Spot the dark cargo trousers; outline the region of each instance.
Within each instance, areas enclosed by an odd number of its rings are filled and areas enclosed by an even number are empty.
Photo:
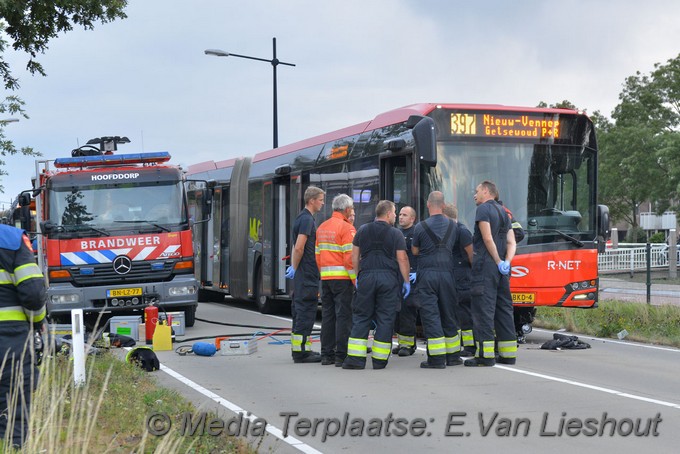
[[[498,344],[498,353],[500,357],[508,359],[516,359],[517,349],[517,340],[514,326],[513,309],[508,276],[501,275],[492,258],[485,254],[474,261],[471,287],[473,331],[476,348],[476,357],[487,359],[495,359],[495,340]]]
[[[354,286],[351,280],[347,279],[322,280],[322,319],[321,342],[321,355],[337,360],[344,360],[347,354],[347,345],[352,323],[352,312],[351,307],[354,290]]]
[[[0,380],[0,439],[4,439],[7,432],[11,429],[11,433],[7,435],[8,442],[17,447],[22,446],[26,438],[28,430],[28,419],[31,400],[31,383],[38,384],[38,372],[33,363],[33,352],[28,350],[28,346],[24,352],[30,328],[27,322],[21,326],[3,326],[0,321],[0,366],[2,368]]]
[[[358,288],[352,306],[352,327],[348,343],[347,356],[344,363],[359,366],[364,366],[366,361],[368,336],[373,320],[376,324],[372,349],[372,360],[374,368],[384,368],[391,352],[392,337],[395,320],[401,303],[401,285],[394,271],[362,271],[359,277]]]
[[[293,307],[292,310],[293,317],[292,324],[291,345],[293,358],[302,358],[308,355],[311,350],[311,335],[315,320],[318,306],[318,300],[319,280],[305,278],[303,275],[295,275],[294,282]]]
[[[458,303],[452,270],[425,269],[418,270],[418,292],[417,296],[420,307],[420,316],[423,328],[423,333],[428,343],[428,361],[434,364],[444,364],[448,356],[460,356],[460,336],[456,312]]]

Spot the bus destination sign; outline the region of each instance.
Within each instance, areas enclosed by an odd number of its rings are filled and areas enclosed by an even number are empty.
[[[450,132],[452,136],[496,137],[503,138],[523,138],[556,139],[560,138],[561,127],[560,121],[556,116],[532,115],[525,113],[460,113],[452,112],[450,119]]]

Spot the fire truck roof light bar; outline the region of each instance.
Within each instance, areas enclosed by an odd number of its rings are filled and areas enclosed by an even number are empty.
[[[57,158],[54,163],[55,168],[79,168],[118,165],[137,164],[156,164],[169,161],[171,158],[170,152],[154,152],[150,153],[140,153],[112,155],[103,155],[87,156],[64,158]]]

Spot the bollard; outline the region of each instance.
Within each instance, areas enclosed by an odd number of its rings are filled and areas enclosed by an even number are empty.
[[[82,309],[71,310],[72,334],[72,346],[71,351],[73,356],[74,378],[74,382],[76,386],[80,386],[84,385],[86,380],[85,369],[85,349],[84,334],[83,313]]]
[[[646,244],[646,300],[647,304],[651,304],[651,246],[648,241]]]
[[[668,250],[669,277],[671,279],[677,278],[677,265],[678,267],[677,258],[677,242],[676,229],[669,229],[668,240],[669,245]]]

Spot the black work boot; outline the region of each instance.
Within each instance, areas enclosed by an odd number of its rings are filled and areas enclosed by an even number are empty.
[[[335,362],[334,356],[322,355],[321,356],[321,365],[333,365]]]
[[[435,356],[428,356],[427,361],[421,362],[420,366],[421,368],[438,369],[446,369],[446,359],[444,355],[437,355]]]
[[[496,360],[497,363],[501,364],[512,365],[516,364],[516,358],[506,358],[499,356],[497,356],[495,360]]]
[[[460,353],[455,353],[451,354],[446,354],[446,365],[449,366],[455,366],[463,364],[463,361],[461,357],[460,358]]]
[[[405,346],[400,347],[398,351],[398,356],[403,357],[409,356],[413,355],[416,350],[417,347],[414,345],[409,347]]]
[[[342,367],[346,354],[340,355],[336,354],[335,359],[335,367]]]
[[[363,362],[361,359],[348,355],[344,360],[341,367],[344,369],[357,370],[361,370],[365,369],[365,358],[363,358]]]
[[[492,358],[480,358],[474,357],[476,358],[469,359],[464,361],[464,365],[470,367],[490,367],[495,365],[495,360]]]
[[[384,360],[372,359],[372,365],[373,369],[377,370],[380,369],[384,369],[386,366],[388,361],[386,360]]]
[[[473,346],[464,346],[460,353],[461,358],[462,357],[474,357],[476,352],[476,348]]]
[[[294,363],[318,363],[322,361],[320,353],[311,351],[306,352],[302,352],[293,355],[293,359]]]

